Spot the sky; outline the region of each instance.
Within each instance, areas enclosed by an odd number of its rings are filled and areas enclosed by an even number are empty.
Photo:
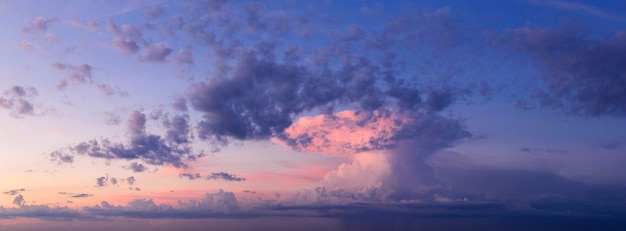
[[[366,1],[248,1],[238,0],[172,1],[0,0],[0,230],[325,230],[624,230],[626,223],[626,97],[626,1],[523,0],[483,1]]]

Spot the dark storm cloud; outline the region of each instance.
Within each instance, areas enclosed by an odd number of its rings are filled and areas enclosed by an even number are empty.
[[[526,55],[540,67],[542,78],[545,84],[532,89],[534,93],[535,104],[541,107],[562,110],[570,114],[590,116],[611,115],[624,115],[626,108],[626,66],[622,64],[626,62],[626,32],[622,31],[602,37],[590,35],[576,25],[564,25],[557,29],[541,28],[521,28],[508,31],[503,34],[507,44],[511,44],[514,51]]]
[[[85,141],[70,147],[66,150],[55,151],[50,154],[51,159],[55,160],[59,159],[63,162],[63,160],[76,155],[83,155],[97,158],[110,159],[141,160],[148,164],[155,165],[171,165],[175,167],[182,168],[186,167],[188,161],[192,161],[204,155],[203,153],[194,153],[190,145],[188,119],[186,116],[176,116],[165,122],[167,128],[166,137],[146,133],[146,115],[138,110],[131,113],[127,122],[127,126],[129,134],[129,139],[126,144],[113,142],[107,139]]]
[[[248,31],[235,30],[234,34],[222,33],[232,24],[218,24],[213,21],[186,19],[184,29],[196,42],[210,47],[210,58],[214,65],[214,75],[206,81],[190,87],[186,96],[192,110],[203,113],[203,119],[197,124],[198,138],[218,144],[226,144],[230,140],[266,140],[272,137],[283,137],[283,133],[301,114],[309,112],[330,114],[339,110],[351,109],[359,111],[371,112],[380,109],[400,111],[411,117],[418,117],[424,114],[441,112],[473,93],[473,89],[455,84],[447,80],[462,72],[462,63],[455,52],[463,47],[461,41],[470,41],[480,44],[475,37],[465,36],[463,24],[453,20],[449,15],[449,10],[443,9],[434,13],[416,13],[392,22],[380,28],[365,28],[358,25],[350,25],[346,33],[336,37],[329,36],[322,47],[307,47],[278,39],[287,34],[300,38],[293,29],[293,21],[307,20],[272,8],[262,3],[251,3],[231,10],[245,14],[244,23]],[[277,34],[277,39],[267,38],[256,41],[244,41],[237,39],[237,35],[259,32]],[[417,68],[408,68],[405,52],[417,50],[412,63],[424,66]],[[442,62],[449,61],[449,65],[429,65]],[[364,48],[377,55],[366,55]],[[415,44],[430,44],[425,49]],[[425,81],[421,83],[416,81],[423,76]],[[241,18],[227,18],[232,21]]]
[[[600,228],[604,230],[621,230],[626,224],[622,219],[626,215],[624,206],[619,204],[603,207],[592,203],[558,198],[534,200],[530,202],[514,200],[505,201],[499,200],[427,202],[377,203],[354,203],[328,204],[324,201],[302,204],[281,204],[259,200],[249,205],[242,205],[232,192],[220,191],[208,194],[198,200],[180,201],[176,206],[155,203],[152,199],[139,199],[133,200],[124,205],[115,205],[105,201],[93,206],[86,206],[79,209],[72,209],[65,207],[51,207],[43,205],[21,205],[15,208],[0,208],[0,218],[32,218],[49,219],[62,218],[66,220],[85,220],[117,218],[164,218],[187,219],[214,218],[231,218],[236,219],[262,217],[275,217],[280,219],[307,218],[321,218],[340,219],[342,226],[340,230],[414,230],[418,229],[455,230],[463,229],[470,230],[489,230],[495,228],[506,230],[552,230],[556,227],[572,230],[588,230],[592,228]],[[246,219],[241,221],[250,222]]]
[[[561,198],[569,201],[573,203],[577,202],[606,204],[615,203],[626,199],[626,187],[618,185],[589,184],[572,180],[551,172],[516,169],[495,168],[485,167],[463,168],[458,168],[434,167],[435,175],[441,182],[447,186],[460,191],[479,195],[483,195],[489,199],[514,200],[532,201],[537,200]]]
[[[354,56],[341,68],[335,72],[327,69],[319,70],[310,70],[304,66],[263,59],[264,55],[253,49],[244,49],[237,56],[238,58],[232,68],[232,75],[210,79],[208,82],[197,84],[191,87],[187,96],[193,108],[204,113],[203,119],[198,125],[199,138],[225,144],[231,138],[242,140],[260,140],[279,135],[293,123],[293,118],[304,112],[314,110],[329,110],[340,105],[355,105],[357,110],[372,111],[378,109],[395,100],[405,108],[412,107],[412,112],[441,111],[453,102],[456,92],[446,89],[431,89],[421,93],[419,89],[411,88],[400,83],[394,83],[388,91],[378,86],[385,84],[377,79],[377,66],[363,56]]]
[[[10,115],[16,118],[20,118],[27,115],[35,115],[35,107],[32,101],[35,96],[38,96],[38,92],[36,88],[32,87],[28,87],[16,85],[8,89],[3,92],[3,96],[0,96],[0,108],[6,109],[11,111]]]

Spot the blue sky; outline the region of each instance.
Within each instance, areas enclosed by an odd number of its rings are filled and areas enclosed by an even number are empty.
[[[155,1],[73,1],[0,1],[0,148],[0,229],[5,230],[81,230],[85,227],[109,229],[124,227],[136,230],[181,229],[284,230],[408,230],[509,229],[514,222],[520,230],[560,228],[567,230],[623,230],[625,213],[626,73],[626,1],[515,0],[495,1]]]

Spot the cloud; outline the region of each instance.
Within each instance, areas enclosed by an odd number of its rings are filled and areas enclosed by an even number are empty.
[[[163,42],[160,42],[147,47],[144,49],[142,54],[140,58],[140,60],[150,62],[165,62],[167,57],[172,53],[172,49],[168,47],[167,43]]]
[[[612,14],[604,10],[586,4],[575,2],[560,1],[556,0],[548,1],[542,1],[532,0],[527,2],[532,4],[551,7],[562,10],[574,12],[581,13],[604,18],[620,21],[624,22],[624,18],[617,15]]]
[[[101,177],[96,178],[96,186],[99,187],[103,187],[108,185],[108,176],[106,177],[103,176]]]
[[[74,82],[82,84],[88,83],[92,83],[92,73],[93,67],[87,64],[83,64],[76,66],[68,64],[56,63],[52,63],[51,66],[54,70],[61,71],[68,73],[66,77],[61,79],[57,87],[60,89],[64,89],[67,87],[68,81]]]
[[[78,193],[61,192],[58,193],[62,195],[67,195],[72,198],[81,198],[92,197],[93,195],[94,194]]]
[[[25,200],[23,196],[23,195],[19,194],[21,195],[18,195],[14,198],[12,203],[19,206],[23,206],[25,204]]]
[[[36,32],[37,33],[46,33],[51,26],[59,19],[56,18],[37,17],[39,18],[33,19],[27,19],[21,29],[21,32],[24,33]]]
[[[38,96],[38,92],[36,88],[32,87],[27,87],[16,85],[4,91],[3,96],[0,96],[0,107],[11,111],[10,115],[16,118],[21,118],[26,115],[30,115],[31,116],[36,114],[35,110],[35,106],[33,105],[32,100],[35,96]]]
[[[96,86],[103,94],[110,96],[114,95],[118,95],[123,97],[128,96],[128,93],[117,86],[113,86],[109,84],[97,83]]]
[[[188,180],[193,180],[201,178],[205,178],[199,173],[183,173],[179,174],[179,177],[184,177],[190,179]]]
[[[614,115],[623,115],[626,111],[626,81],[623,77],[626,73],[626,67],[620,65],[626,61],[626,47],[624,43],[626,39],[626,32],[617,32],[610,36],[598,38],[584,32],[578,26],[566,25],[556,29],[524,27],[504,32],[504,38],[514,51],[531,58],[541,69],[541,77],[545,85],[540,85],[532,88],[536,106],[561,110],[569,114],[589,116]]]
[[[91,197],[94,195],[90,194],[80,193],[81,194],[76,194],[69,197],[76,198],[82,198]]]
[[[106,26],[108,31],[113,34],[113,47],[127,54],[134,54],[138,52],[140,48],[139,44],[143,44],[146,42],[143,38],[143,31],[139,28],[126,24],[120,26],[112,22],[108,22]]]
[[[74,162],[74,156],[60,151],[54,151],[49,154],[49,156],[51,161],[55,161],[60,164],[64,163],[66,164],[70,164]]]
[[[175,56],[173,60],[180,65],[190,67],[194,66],[195,62],[194,61],[193,54],[191,49],[181,49],[177,51]]]
[[[110,185],[108,184],[114,185],[118,185],[119,182],[125,182],[129,185],[131,186],[134,185],[135,181],[136,181],[134,177],[135,176],[126,177],[128,178],[119,179],[119,181],[117,177],[111,177],[107,174],[106,176],[103,176],[96,178],[96,187],[104,187]]]
[[[128,167],[128,169],[132,170],[134,172],[143,172],[149,170],[144,165],[136,162],[132,162]]]
[[[105,124],[110,125],[114,125],[116,126],[121,124],[122,123],[120,115],[114,111],[109,111],[105,112]]]
[[[190,180],[202,179],[211,180],[215,180],[236,181],[244,181],[247,179],[245,178],[239,177],[236,175],[223,172],[215,172],[209,174],[205,176],[200,174],[201,173],[183,173],[179,174],[179,177],[183,178],[187,178]]]
[[[129,133],[129,139],[126,144],[113,142],[107,139],[85,141],[70,147],[65,150],[58,150],[50,154],[52,160],[56,160],[60,157],[67,157],[81,155],[97,158],[108,159],[141,160],[148,164],[155,165],[170,165],[178,168],[182,168],[186,167],[188,161],[192,161],[203,156],[202,152],[198,153],[194,153],[189,140],[188,117],[184,116],[176,116],[166,122],[167,129],[165,137],[146,133],[146,115],[139,111],[132,112],[127,121],[127,125]]]
[[[67,76],[62,77],[57,85],[57,89],[63,90],[67,88],[70,83],[83,84],[87,84],[94,85],[103,93],[110,96],[116,94],[122,96],[127,96],[128,94],[124,91],[117,87],[102,83],[98,83],[93,80],[92,72],[94,67],[88,64],[83,64],[76,66],[76,65],[60,63],[52,63],[51,67],[57,71],[64,72]]]
[[[127,178],[126,177],[126,182],[130,185],[134,185],[134,184],[136,181],[134,177],[135,176],[131,176]]]
[[[196,84],[190,88],[187,97],[193,109],[203,113],[203,119],[198,125],[199,138],[221,144],[227,143],[228,139],[247,140],[264,140],[281,135],[293,122],[294,117],[306,111],[317,110],[331,110],[336,105],[353,105],[366,113],[379,109],[390,102],[396,101],[394,96],[385,94],[386,90],[378,87],[383,84],[374,74],[377,67],[364,57],[357,56],[337,72],[321,76],[303,66],[263,59],[258,50],[242,49],[229,78],[223,77],[212,78],[209,82]],[[424,104],[414,105],[413,111],[426,110],[440,111],[454,100],[455,89],[432,90],[414,95],[418,98],[429,92]],[[399,83],[392,83],[393,87],[409,87]],[[419,88],[412,91],[420,92]]]
[[[228,214],[237,214],[239,207],[237,200],[232,192],[227,192],[220,190],[215,193],[208,193],[201,199],[197,201],[193,200],[186,202],[180,201],[177,207],[165,204],[157,204],[151,199],[136,199],[123,206],[119,205],[117,206],[104,201],[98,205],[84,207],[83,209],[86,213],[97,216],[110,217],[148,218],[197,218],[220,217],[228,216]]]
[[[306,116],[302,117],[295,123],[285,130],[284,134],[276,139],[298,150],[348,156],[358,152],[389,149],[393,147],[402,140],[419,139],[426,145],[432,145],[436,146],[441,144],[435,142],[445,142],[437,136],[447,136],[455,139],[470,136],[468,132],[463,130],[462,125],[457,121],[432,114],[417,114],[413,115],[400,113],[389,110],[378,110],[371,112],[345,110],[331,115]],[[450,134],[446,134],[445,129],[449,129]]]
[[[26,191],[26,189],[24,188],[20,188],[22,189],[17,189],[11,190],[4,192],[3,193],[3,194],[10,195],[12,196],[22,194],[20,193]]]
[[[239,177],[236,175],[230,174],[223,172],[219,172],[215,173],[211,173],[211,174],[206,176],[207,180],[217,180],[236,181],[244,181],[247,179],[240,177]]]
[[[149,6],[144,9],[144,13],[147,19],[152,20],[156,19],[165,15],[166,13],[166,9],[162,7],[158,6]]]

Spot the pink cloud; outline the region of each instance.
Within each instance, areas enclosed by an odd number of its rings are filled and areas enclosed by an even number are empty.
[[[285,130],[286,139],[274,139],[274,141],[291,146],[297,150],[344,156],[350,156],[356,153],[363,151],[379,149],[391,145],[391,138],[401,128],[403,124],[410,121],[410,119],[401,115],[391,111],[357,112],[353,110],[346,110],[330,115],[306,116],[302,117],[291,126]]]

